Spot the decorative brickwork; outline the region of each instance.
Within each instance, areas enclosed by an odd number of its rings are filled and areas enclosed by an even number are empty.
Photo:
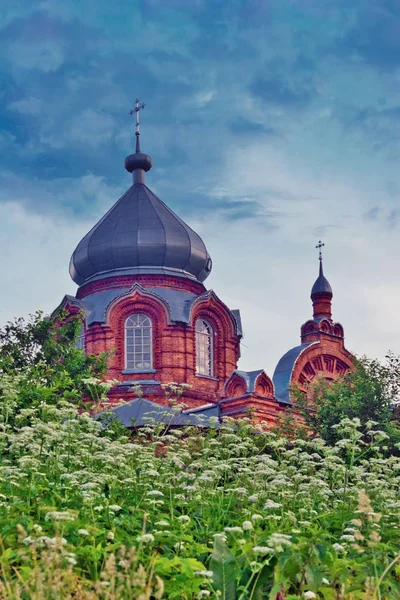
[[[230,310],[212,291],[199,297],[192,304],[188,323],[172,322],[168,305],[163,299],[143,286],[166,288],[173,284],[182,284],[181,288],[186,291],[204,293],[204,287],[196,282],[186,281],[177,277],[163,279],[159,276],[139,276],[124,278],[112,278],[112,281],[100,280],[85,287],[85,294],[77,294],[84,299],[89,293],[94,294],[117,285],[122,288],[140,282],[141,286],[134,286],[131,292],[121,294],[111,301],[106,310],[104,323],[93,323],[88,326],[86,333],[86,352],[96,354],[109,351],[110,357],[107,379],[116,379],[125,385],[118,386],[110,394],[110,398],[130,400],[135,396],[127,384],[128,382],[143,383],[143,390],[149,399],[160,403],[164,403],[164,391],[161,385],[172,382],[185,383],[191,386],[185,393],[182,399],[189,407],[195,407],[208,402],[218,402],[222,397],[224,383],[236,368],[240,352],[240,337],[236,332],[236,322]],[[138,373],[126,369],[125,356],[125,320],[134,313],[140,313],[150,317],[152,324],[152,336],[153,368]],[[211,324],[213,332],[213,378],[196,374],[196,351],[195,324],[197,319],[204,319]],[[69,303],[65,306],[70,310],[77,310]]]

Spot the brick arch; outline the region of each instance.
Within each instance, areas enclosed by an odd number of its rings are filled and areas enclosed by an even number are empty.
[[[191,307],[190,314],[190,323],[193,324],[194,320],[198,315],[200,311],[205,310],[216,320],[223,326],[225,337],[236,336],[236,323],[231,311],[212,291],[207,294],[200,297],[195,300]]]
[[[162,350],[160,342],[162,332],[167,327],[168,321],[167,310],[163,302],[153,296],[141,293],[137,290],[130,295],[120,297],[111,303],[107,309],[106,314],[107,323],[113,332],[116,346],[116,350],[112,366],[122,371],[125,367],[125,323],[127,318],[135,313],[140,313],[144,314],[150,318],[152,322],[153,367],[157,369],[161,367],[161,360]]]
[[[303,392],[307,392],[311,384],[322,379],[329,381],[335,380],[352,368],[352,362],[350,353],[343,349],[321,344],[311,346],[300,355],[294,367],[291,378],[291,386],[295,385],[299,387]]]
[[[344,331],[342,325],[339,323],[334,323],[333,328],[333,334],[339,337],[343,338],[344,336]]]
[[[196,372],[196,322],[198,319],[202,319],[209,323],[213,332],[212,344],[213,342],[213,376],[218,379],[223,378],[223,351],[225,336],[225,332],[220,320],[218,318],[213,311],[208,310],[206,307],[201,307],[193,317],[193,320],[191,326],[193,329],[193,350],[192,354],[193,358],[193,371]]]
[[[309,334],[318,331],[318,325],[314,320],[310,320],[308,321],[302,325],[301,331],[302,335],[305,334]]]
[[[240,353],[240,340],[236,333],[236,324],[230,310],[216,297],[214,293],[210,293],[195,301],[191,308],[189,329],[191,332],[191,352],[192,356],[191,369],[194,374],[196,370],[196,349],[195,326],[196,320],[200,318],[205,320],[210,324],[213,329],[214,363],[213,373],[215,378],[219,380],[219,387],[222,393],[223,382],[227,380],[229,376],[237,367],[237,363]]]
[[[324,333],[331,333],[332,329],[331,323],[328,320],[324,319],[319,323],[319,330]]]
[[[274,397],[274,386],[271,378],[267,376],[265,372],[261,372],[258,376],[256,380],[255,387],[255,393],[261,396],[264,396],[272,398]]]
[[[236,373],[233,373],[229,379],[226,383],[224,392],[224,396],[228,398],[243,396],[247,391],[246,384],[243,378]]]

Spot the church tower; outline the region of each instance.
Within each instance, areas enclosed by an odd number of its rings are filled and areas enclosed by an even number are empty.
[[[131,111],[136,117],[136,151],[125,159],[125,168],[133,177],[133,184],[78,244],[71,258],[70,275],[79,287],[75,296],[66,296],[60,305],[72,312],[80,311],[84,318],[82,325],[81,347],[91,354],[111,352],[107,379],[117,379],[120,383],[111,391],[110,398],[129,400],[135,396],[131,390],[132,384],[140,384],[146,398],[162,404],[165,396],[163,386],[171,382],[188,385],[182,400],[192,408],[209,403],[216,403],[224,396],[224,384],[236,368],[240,353],[241,324],[239,311],[229,309],[212,290],[207,290],[204,284],[212,269],[211,258],[201,237],[195,232],[147,187],[145,179],[153,164],[151,157],[140,150],[139,111],[145,106],[137,100],[135,108]]]
[[[344,332],[341,324],[333,321],[332,316],[332,304],[333,292],[330,284],[323,272],[322,248],[324,244],[320,241],[317,246],[319,250],[319,273],[311,291],[311,296],[313,311],[313,318],[305,322],[301,328],[301,344],[287,352],[279,361],[273,376],[276,398],[280,403],[291,404],[290,389],[296,387],[306,393],[311,383],[321,378],[332,380],[343,374],[352,367],[352,354],[344,347]]]

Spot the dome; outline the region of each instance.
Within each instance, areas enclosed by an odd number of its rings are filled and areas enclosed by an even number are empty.
[[[106,214],[79,243],[71,258],[70,267],[70,276],[80,286],[91,281],[119,274],[156,274],[175,275],[203,282],[211,272],[211,259],[201,238],[144,184],[144,173],[152,167],[151,157],[139,152],[126,158],[125,165],[127,170],[134,173],[134,183]]]
[[[311,299],[314,295],[321,294],[328,294],[333,295],[333,291],[329,282],[326,278],[323,273],[322,261],[320,261],[320,266],[319,275],[314,284],[311,291]]]

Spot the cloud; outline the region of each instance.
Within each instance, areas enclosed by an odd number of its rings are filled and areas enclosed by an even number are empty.
[[[336,40],[337,46],[336,52],[340,55],[347,55],[354,61],[361,61],[378,69],[386,71],[391,71],[400,65],[400,40],[399,36],[400,20],[399,6],[392,2],[380,2],[375,0],[365,5],[359,5],[355,24],[345,34],[341,39]]]
[[[33,116],[35,117],[43,114],[43,101],[37,98],[33,97],[27,98],[12,102],[8,105],[8,109],[23,113],[23,114]]]

